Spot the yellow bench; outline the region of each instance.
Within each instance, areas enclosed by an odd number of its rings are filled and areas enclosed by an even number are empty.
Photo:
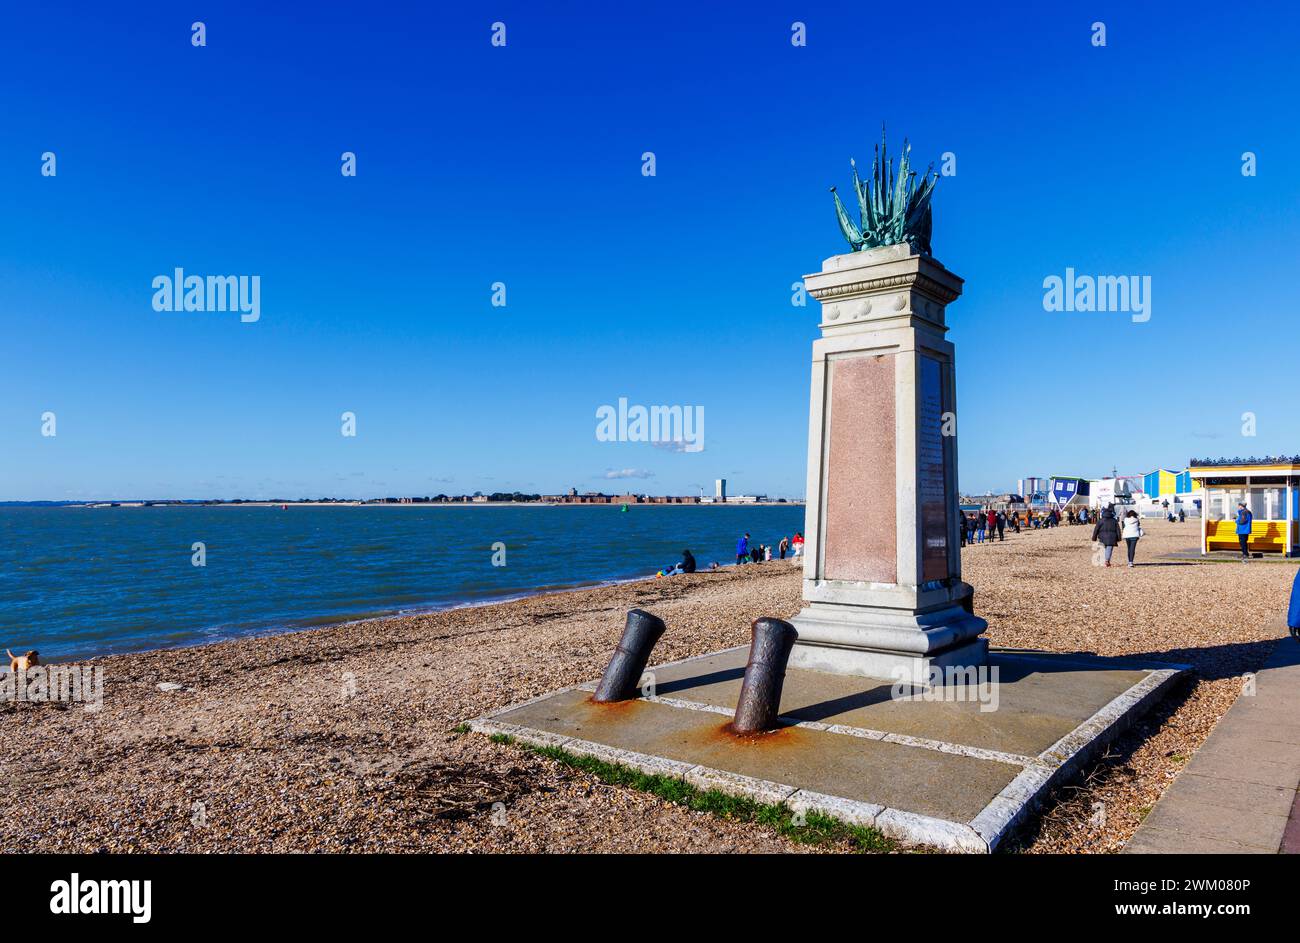
[[[1272,552],[1283,552],[1285,545],[1285,522],[1277,521],[1255,521],[1252,525],[1248,546],[1251,551]],[[1206,550],[1235,550],[1240,549],[1235,520],[1206,522]]]

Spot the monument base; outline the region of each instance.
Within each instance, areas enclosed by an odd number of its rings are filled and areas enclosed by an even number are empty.
[[[812,603],[791,620],[799,635],[789,661],[790,667],[892,681],[902,681],[924,687],[932,685],[932,669],[969,669],[988,665],[988,643],[979,637],[987,628],[987,623],[961,606],[948,606],[926,613],[870,607]]]
[[[789,666],[809,670],[905,683],[915,688],[930,688],[953,676],[957,669],[977,669],[988,665],[988,644],[986,639],[978,639],[931,656],[920,656],[887,651],[829,646],[812,643],[796,643],[789,660]]]

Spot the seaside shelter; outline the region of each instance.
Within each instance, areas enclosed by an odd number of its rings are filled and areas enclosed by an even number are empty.
[[[1235,521],[1238,502],[1245,501],[1254,518],[1248,544],[1252,551],[1273,552],[1288,556],[1300,556],[1300,454],[1289,457],[1198,459],[1189,463],[1189,475],[1205,489],[1205,512],[1202,517],[1201,554],[1216,550],[1235,550],[1238,546]]]

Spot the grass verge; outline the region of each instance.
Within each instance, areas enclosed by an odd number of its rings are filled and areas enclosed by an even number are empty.
[[[648,774],[628,766],[572,753],[560,747],[534,745],[503,734],[493,734],[489,740],[499,744],[512,744],[560,763],[568,768],[588,774],[609,785],[637,789],[694,811],[705,812],[727,820],[756,824],[772,829],[791,841],[811,845],[845,844],[858,853],[879,853],[897,851],[897,845],[874,828],[850,824],[815,810],[808,810],[800,814],[785,804],[762,803],[749,798],[733,796],[717,790],[702,790],[679,778],[657,774]]]

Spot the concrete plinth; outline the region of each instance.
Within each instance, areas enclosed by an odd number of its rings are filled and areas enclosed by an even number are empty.
[[[974,684],[925,689],[880,682],[842,672],[830,673],[791,667],[786,673],[778,731],[757,737],[736,736],[727,730],[739,695],[748,652],[742,647],[651,669],[652,693],[624,702],[606,705],[592,701],[595,682],[556,692],[470,722],[481,733],[502,734],[684,780],[703,789],[716,789],[799,810],[816,810],[850,823],[871,826],[899,841],[981,854],[995,849],[1041,800],[1151,705],[1184,668],[1117,660],[994,650]]]
[[[820,273],[804,276],[806,288],[822,305],[821,337],[813,345],[803,596],[807,605],[792,621],[799,633],[792,663],[817,670],[881,678],[926,677],[935,666],[982,666],[987,648],[975,641],[987,625],[962,606],[972,589],[961,581],[953,346],[946,339],[945,306],[960,295],[963,281],[933,259],[902,244],[827,258]]]

